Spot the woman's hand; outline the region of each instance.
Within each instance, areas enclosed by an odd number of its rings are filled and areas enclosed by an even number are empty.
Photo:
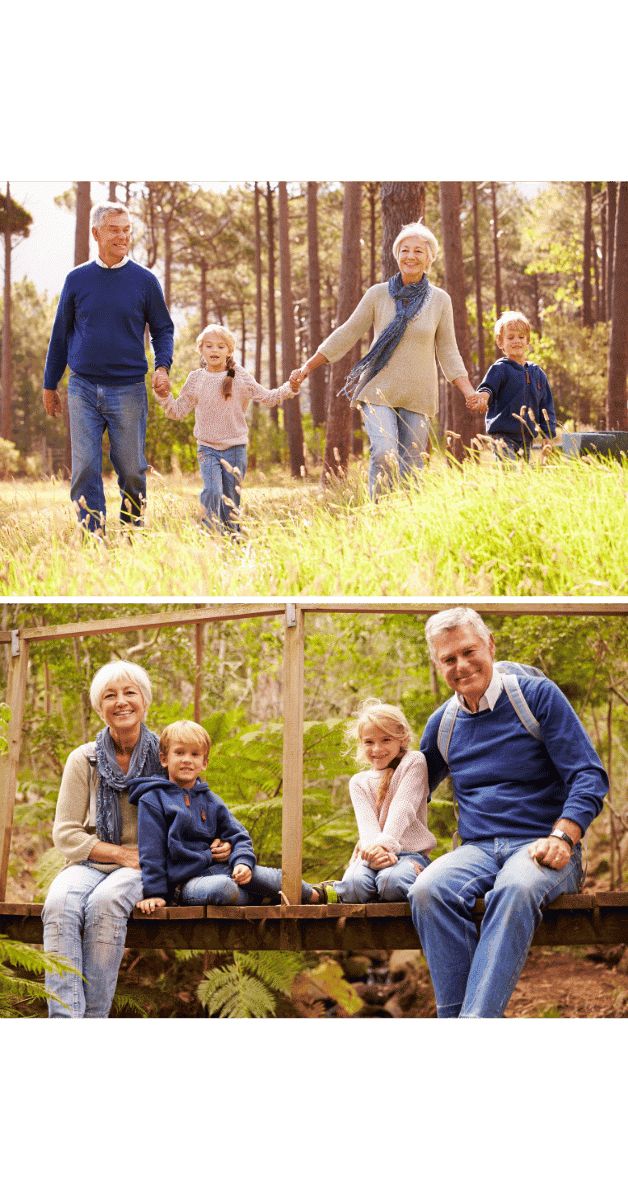
[[[295,368],[291,373],[289,377],[289,382],[292,390],[295,394],[299,392],[302,383],[307,374],[307,372],[302,368]]]
[[[135,869],[140,869],[139,852],[137,846],[123,846],[98,840],[92,848],[87,859],[97,863],[108,864]]]
[[[394,865],[398,860],[396,855],[379,844],[375,844],[362,850],[361,857],[372,869],[377,870]]]
[[[224,841],[219,838],[215,838],[210,845],[210,849],[214,862],[223,862],[228,861],[232,851],[232,845],[229,841]]]
[[[137,902],[136,907],[144,913],[148,913],[153,912],[156,908],[166,907],[166,900],[160,897],[151,897],[153,898],[144,899]]]
[[[485,414],[488,408],[488,394],[483,391],[476,391],[466,396],[465,400],[465,404],[468,409],[479,414]]]
[[[237,884],[241,885],[245,885],[249,883],[252,877],[252,872],[250,868],[244,864],[240,863],[234,869],[232,873],[232,877]]]

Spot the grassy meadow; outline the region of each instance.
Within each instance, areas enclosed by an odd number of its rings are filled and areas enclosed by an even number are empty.
[[[373,503],[367,498],[365,464],[355,464],[346,479],[322,490],[317,476],[295,481],[279,469],[272,475],[250,472],[243,489],[240,542],[205,532],[199,524],[199,481],[196,475],[150,476],[146,525],[129,536],[118,520],[119,499],[115,479],[107,482],[108,527],[104,539],[84,535],[77,525],[66,480],[0,482],[0,594],[5,595],[111,596],[396,595],[619,595],[628,591],[628,524],[625,518],[628,469],[619,462],[556,457],[545,465],[465,463],[462,467],[435,455],[421,475]]]

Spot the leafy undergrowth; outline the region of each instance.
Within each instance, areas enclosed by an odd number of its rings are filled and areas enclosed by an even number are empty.
[[[363,465],[352,467],[347,479],[322,490],[316,481],[256,475],[244,487],[240,541],[206,533],[199,524],[197,481],[194,477],[153,477],[150,483],[147,525],[129,536],[112,514],[104,540],[83,535],[77,526],[65,482],[30,483],[17,481],[0,484],[0,592],[5,595],[191,596],[350,595],[617,595],[626,592],[628,525],[625,520],[626,467],[611,461],[556,459],[547,466],[456,464],[436,456],[420,476],[372,504],[366,495]],[[109,481],[106,494],[110,513],[116,514],[116,487]]]

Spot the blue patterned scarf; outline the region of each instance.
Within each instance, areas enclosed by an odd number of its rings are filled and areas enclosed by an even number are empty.
[[[124,773],[120,768],[115,757],[115,746],[109,729],[107,726],[96,735],[96,759],[99,778],[96,811],[96,836],[102,841],[119,845],[121,836],[121,819],[119,801],[119,794],[127,789],[129,779],[138,776],[148,776],[161,773],[158,738],[142,723],[140,727],[140,736],[132,751],[128,773]]]
[[[420,312],[425,303],[431,288],[426,273],[418,283],[404,285],[400,272],[388,280],[388,291],[395,304],[396,313],[394,318],[382,331],[369,351],[350,371],[340,394],[345,395],[349,400],[354,400],[375,375],[379,373],[388,362],[400,342],[408,323]]]

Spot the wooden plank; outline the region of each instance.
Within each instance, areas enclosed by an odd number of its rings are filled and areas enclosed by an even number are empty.
[[[392,598],[380,599],[344,598],[339,601],[313,598],[299,601],[299,607],[306,613],[326,612],[337,613],[411,614],[428,615],[453,607],[466,606],[484,614],[569,616],[584,615],[624,615],[628,610],[628,597],[616,596],[567,598],[563,597],[521,597],[517,598],[484,596],[472,597],[451,596],[440,600]]]
[[[7,702],[11,711],[8,733],[8,752],[0,764],[0,901],[5,898],[17,783],[17,778],[21,746],[27,679],[29,650],[28,645],[20,636],[18,654],[10,657],[7,690]]]
[[[283,784],[282,807],[282,888],[290,903],[299,903],[301,898],[303,809],[303,746],[304,680],[304,614],[297,605],[287,605],[284,638],[283,682],[282,702],[283,710]]]
[[[20,637],[29,642],[41,642],[60,638],[88,636],[148,628],[162,627],[227,620],[236,620],[269,616],[282,616],[285,612],[285,605],[279,603],[253,604],[201,606],[190,605],[184,609],[177,609],[167,612],[145,613],[135,617],[128,616],[65,624],[30,627],[20,630]],[[0,637],[0,641],[10,641],[10,637]]]

